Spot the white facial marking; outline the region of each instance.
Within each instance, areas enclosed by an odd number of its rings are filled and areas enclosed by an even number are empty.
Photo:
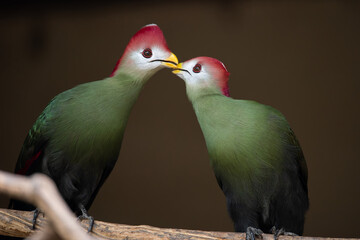
[[[193,72],[194,65],[195,66],[198,62],[196,59],[183,63],[182,68],[190,72],[182,71],[176,74],[184,80],[189,87],[193,87],[200,88],[206,87],[213,83],[212,77],[209,72],[208,70],[208,66],[206,64],[204,65],[201,64],[201,71],[198,73]]]
[[[148,58],[147,58],[143,56],[143,51],[147,48],[142,48],[134,50],[130,55],[130,57],[133,61],[137,65],[139,69],[146,70],[152,69],[157,67],[161,65],[161,61],[153,61],[156,60],[163,60],[169,57],[170,53],[157,46],[153,46],[155,47],[148,47],[150,48],[152,52],[152,56]]]
[[[127,72],[127,73],[140,79],[147,79],[157,71],[165,67],[161,61],[153,61],[156,60],[163,60],[169,57],[171,53],[167,50],[158,46],[144,46],[146,47],[136,48],[132,49],[127,55],[122,66],[122,71]],[[152,56],[147,58],[143,56],[143,51],[148,48],[151,48]]]

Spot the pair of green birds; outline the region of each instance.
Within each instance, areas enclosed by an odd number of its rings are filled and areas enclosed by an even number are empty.
[[[110,77],[102,80],[79,85],[54,97],[38,118],[25,139],[15,170],[17,174],[30,175],[36,172],[44,173],[53,179],[67,204],[78,216],[91,219],[89,230],[92,230],[93,218],[86,214],[96,195],[117,161],[127,121],[132,108],[147,80],[160,69],[166,67],[173,69],[173,73],[185,80],[187,95],[193,106],[205,139],[212,166],[219,185],[225,194],[229,213],[234,223],[235,231],[247,232],[247,239],[252,239],[264,232],[275,233],[275,238],[286,231],[302,235],[304,223],[304,215],[309,206],[307,184],[307,167],[302,151],[294,134],[284,116],[274,108],[253,101],[233,99],[229,97],[228,80],[229,74],[225,66],[218,60],[207,57],[198,57],[179,64],[175,55],[169,50],[161,29],[156,24],[149,24],[140,29],[131,39]],[[34,210],[34,207],[18,200],[12,199],[10,203],[11,208],[22,210]],[[34,211],[34,222],[39,211]]]

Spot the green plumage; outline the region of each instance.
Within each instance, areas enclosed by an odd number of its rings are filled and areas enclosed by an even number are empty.
[[[301,148],[293,132],[284,116],[274,108],[253,101],[232,99],[223,95],[216,85],[208,84],[204,87],[193,85],[188,79],[187,88],[187,94],[193,106],[205,139],[212,167],[219,184],[226,196],[228,209],[235,226],[235,230],[243,232],[249,227],[258,228],[266,232],[271,232],[272,227],[281,228],[299,234],[303,234],[304,214],[309,205],[307,194],[307,166]]]
[[[143,86],[151,76],[164,67],[172,67],[178,64],[177,56],[170,52],[160,28],[155,24],[150,24],[141,28],[130,40],[122,56],[118,61],[109,78],[103,80],[83,84],[61,93],[52,99],[30,130],[25,140],[17,162],[15,172],[24,175],[30,175],[34,173],[43,173],[49,176],[56,184],[60,193],[69,206],[77,215],[90,220],[88,231],[92,229],[94,220],[87,212],[100,188],[112,170],[117,160],[129,114]],[[9,208],[21,210],[31,210],[35,207],[12,198]],[[34,213],[33,227],[35,227],[38,209]]]
[[[55,140],[48,146],[56,151],[69,152],[72,157],[72,161],[87,164],[104,164],[103,162],[111,156],[116,155],[117,156],[129,114],[140,92],[142,85],[137,84],[135,80],[125,75],[118,75],[120,76],[109,78],[104,80],[83,84],[60,94],[55,98],[44,111],[45,119],[40,119],[39,125],[41,125],[43,129],[42,135],[51,137]],[[68,144],[70,139],[74,144]]]
[[[222,180],[227,182],[231,185],[237,185],[241,182],[246,183],[246,188],[235,188],[235,195],[244,195],[244,192],[251,194],[261,189],[251,189],[247,184],[258,180],[267,178],[266,172],[270,170],[272,175],[280,173],[284,158],[283,159],[285,145],[291,144],[296,148],[300,148],[286,120],[282,114],[272,107],[260,104],[254,101],[240,100],[235,100],[219,94],[215,95],[203,96],[193,101],[193,106],[205,138],[212,165],[216,173],[223,176]]]
[[[186,85],[187,95],[193,106],[205,139],[212,166],[219,185],[226,196],[228,210],[234,224],[235,231],[246,232],[246,240],[252,240],[263,232],[274,232],[276,240],[278,235],[287,231],[301,235],[303,232],[305,213],[309,205],[307,183],[307,168],[302,150],[293,132],[285,118],[280,112],[273,108],[253,101],[243,100],[237,100],[230,98],[228,83],[229,73],[223,63],[216,59],[208,57],[197,57],[179,64],[173,72],[185,81]]]
[[[82,204],[88,210],[97,192],[111,171],[117,159],[129,114],[143,86],[142,82],[127,75],[121,73],[113,77],[98,81],[82,84],[64,92],[54,97],[34,124],[25,141],[16,166],[16,172],[23,171],[27,175],[37,172],[42,172],[50,176],[56,183],[62,195],[69,205],[75,212],[79,212],[78,204]],[[36,161],[29,166],[29,161],[36,153],[41,153]],[[14,208],[18,209],[22,207],[15,206],[20,202],[15,201]]]

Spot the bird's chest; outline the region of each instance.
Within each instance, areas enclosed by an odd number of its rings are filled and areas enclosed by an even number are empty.
[[[50,143],[50,150],[53,152],[58,152],[69,162],[87,164],[101,165],[106,164],[110,161],[115,161],[119,152],[126,122],[122,117],[118,117],[110,112],[107,113],[96,108],[92,108],[91,110],[85,109],[79,109],[78,111],[71,114],[67,113],[58,118],[51,131]]]

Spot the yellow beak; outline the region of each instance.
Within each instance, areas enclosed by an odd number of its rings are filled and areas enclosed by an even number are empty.
[[[174,68],[179,69],[180,68],[181,70],[182,66],[182,63],[180,63]],[[180,70],[173,70],[172,73],[177,74],[181,72]]]
[[[178,63],[178,60],[175,54],[174,53],[170,53],[172,54],[166,59],[162,62],[162,66],[163,65],[170,68],[176,68]]]

